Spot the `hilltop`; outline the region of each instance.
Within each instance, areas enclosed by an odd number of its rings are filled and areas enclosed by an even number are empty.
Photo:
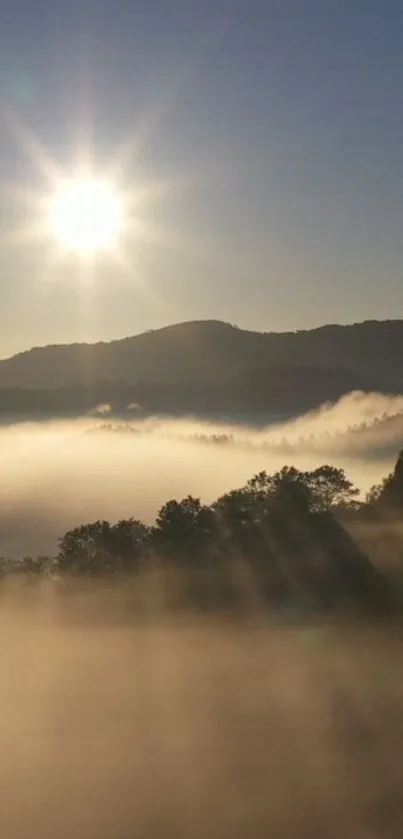
[[[209,320],[181,323],[120,340],[90,344],[52,345],[34,348],[0,361],[0,412],[23,414],[35,410],[46,414],[73,413],[88,410],[100,401],[115,403],[120,410],[131,401],[139,403],[148,411],[242,414],[246,412],[298,413],[354,390],[403,393],[403,320],[371,321],[345,326],[329,325],[310,330],[280,333],[248,331],[220,321]]]

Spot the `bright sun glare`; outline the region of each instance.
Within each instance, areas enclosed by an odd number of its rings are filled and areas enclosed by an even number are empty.
[[[51,274],[66,255],[75,255],[82,267],[91,268],[93,256],[104,255],[132,282],[135,273],[137,283],[143,284],[134,265],[132,246],[135,238],[147,247],[154,246],[185,252],[190,248],[191,252],[206,257],[206,248],[180,234],[161,228],[154,218],[147,217],[147,211],[157,202],[163,200],[179,187],[186,186],[186,182],[167,179],[151,181],[136,178],[136,186],[132,192],[131,159],[143,142],[141,133],[128,136],[110,159],[107,170],[94,170],[92,164],[96,160],[95,149],[88,147],[88,138],[76,151],[76,160],[72,169],[66,169],[55,160],[33,131],[14,112],[0,103],[0,119],[4,119],[14,141],[31,161],[47,185],[44,190],[30,189],[16,185],[15,198],[24,202],[24,219],[30,209],[27,225],[11,231],[9,239],[10,245],[17,248],[38,240],[46,242],[44,254],[45,263]],[[80,281],[89,276],[85,270],[79,272]]]
[[[56,191],[52,198],[50,208],[50,220],[51,232],[61,247],[79,254],[91,254],[112,249],[116,244],[123,224],[124,214],[122,202],[112,185],[106,181],[92,177],[84,177],[70,180],[62,184]]]

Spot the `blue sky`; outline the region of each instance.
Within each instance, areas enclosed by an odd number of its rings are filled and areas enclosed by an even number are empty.
[[[0,94],[3,101],[41,141],[50,156],[69,172],[84,138],[90,136],[95,167],[102,173],[129,138],[133,139],[132,153],[125,158],[122,177],[128,186],[170,185],[144,208],[147,220],[163,235],[144,243],[132,235],[124,272],[108,259],[100,260],[90,283],[73,259],[50,263],[47,243],[39,239],[10,246],[10,236],[26,223],[27,211],[16,192],[26,189],[46,193],[49,185],[3,121],[0,128],[0,356],[38,344],[115,338],[184,319],[219,318],[250,328],[270,330],[306,328],[326,322],[350,322],[370,318],[403,317],[402,259],[403,255],[403,7],[398,3],[331,0],[187,0],[70,0],[16,0],[1,11],[0,43]]]

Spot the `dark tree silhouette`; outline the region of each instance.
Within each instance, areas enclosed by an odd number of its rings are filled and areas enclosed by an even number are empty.
[[[153,533],[153,542],[162,555],[167,558],[179,562],[185,561],[194,564],[199,564],[206,561],[214,542],[215,528],[215,517],[211,508],[202,504],[199,498],[195,498],[190,495],[180,501],[170,499],[159,511]]]
[[[391,602],[390,593],[382,575],[358,547],[345,528],[353,523],[386,511],[385,521],[401,513],[403,501],[403,452],[393,472],[379,488],[372,488],[366,504],[360,505],[357,499],[358,492],[341,469],[326,464],[312,471],[302,471],[288,465],[273,474],[262,471],[250,478],[243,487],[226,493],[210,506],[190,495],[180,500],[172,499],[162,506],[152,528],[134,518],[122,519],[115,524],[101,520],[79,526],[68,531],[59,541],[59,553],[55,560],[28,558],[16,564],[4,559],[0,564],[2,576],[18,570],[33,577],[43,573],[95,577],[127,574],[155,568],[154,560],[172,570],[174,580],[185,581],[185,589],[193,604],[206,608],[239,597],[234,582],[240,569],[248,569],[248,575],[267,603],[274,604],[299,598],[321,606],[334,605],[341,601],[384,606]]]
[[[387,512],[398,515],[403,513],[403,449],[399,454],[394,470],[378,485],[374,485],[367,494],[365,501],[367,506],[381,514]]]
[[[149,529],[140,521],[133,519],[119,521],[116,525],[112,525],[107,521],[99,521],[89,524],[80,526],[66,533],[59,541],[58,570],[68,572],[95,575],[110,572],[116,573],[131,569],[136,570],[145,552],[145,548],[149,538]]]

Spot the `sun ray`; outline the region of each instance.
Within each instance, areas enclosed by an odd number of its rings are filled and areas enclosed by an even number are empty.
[[[196,185],[205,186],[214,167],[210,164],[201,164],[188,173],[182,171],[173,175],[150,179],[141,176],[141,166],[137,177],[132,161],[165,120],[171,116],[177,100],[194,74],[195,63],[180,74],[154,108],[150,109],[143,120],[112,157],[111,166],[97,170],[94,130],[89,92],[86,88],[75,166],[70,171],[59,165],[29,126],[9,107],[0,103],[0,114],[18,146],[32,162],[47,186],[45,195],[18,185],[0,183],[0,194],[25,204],[28,209],[24,225],[0,237],[0,248],[19,248],[34,242],[42,243],[44,264],[48,278],[61,265],[75,265],[79,283],[84,295],[82,306],[84,311],[86,295],[94,288],[98,266],[102,271],[107,259],[132,285],[134,281],[142,293],[161,302],[161,294],[155,295],[149,282],[144,281],[139,265],[141,246],[171,251],[193,257],[199,261],[216,262],[219,256],[201,236],[195,237],[170,227],[164,222],[158,224],[153,211],[160,205],[185,193]]]
[[[117,178],[129,168],[140,156],[147,144],[171,115],[182,93],[186,90],[193,75],[192,65],[188,63],[171,83],[169,88],[165,87],[165,92],[153,107],[149,107],[141,119],[134,124],[114,155],[112,163],[107,175],[113,179]]]
[[[34,164],[37,169],[45,178],[50,184],[54,184],[62,175],[62,170],[54,160],[33,131],[26,125],[22,119],[3,102],[0,105],[0,116],[4,121],[17,143],[27,156]]]
[[[108,175],[114,179],[127,170],[139,158],[145,147],[165,122],[171,118],[181,98],[187,94],[208,54],[218,47],[229,22],[227,13],[223,19],[218,17],[201,32],[196,43],[193,44],[192,49],[182,60],[181,65],[172,76],[169,84],[164,77],[158,89],[164,91],[157,102],[145,112],[142,118],[133,124],[126,137],[114,156]]]

